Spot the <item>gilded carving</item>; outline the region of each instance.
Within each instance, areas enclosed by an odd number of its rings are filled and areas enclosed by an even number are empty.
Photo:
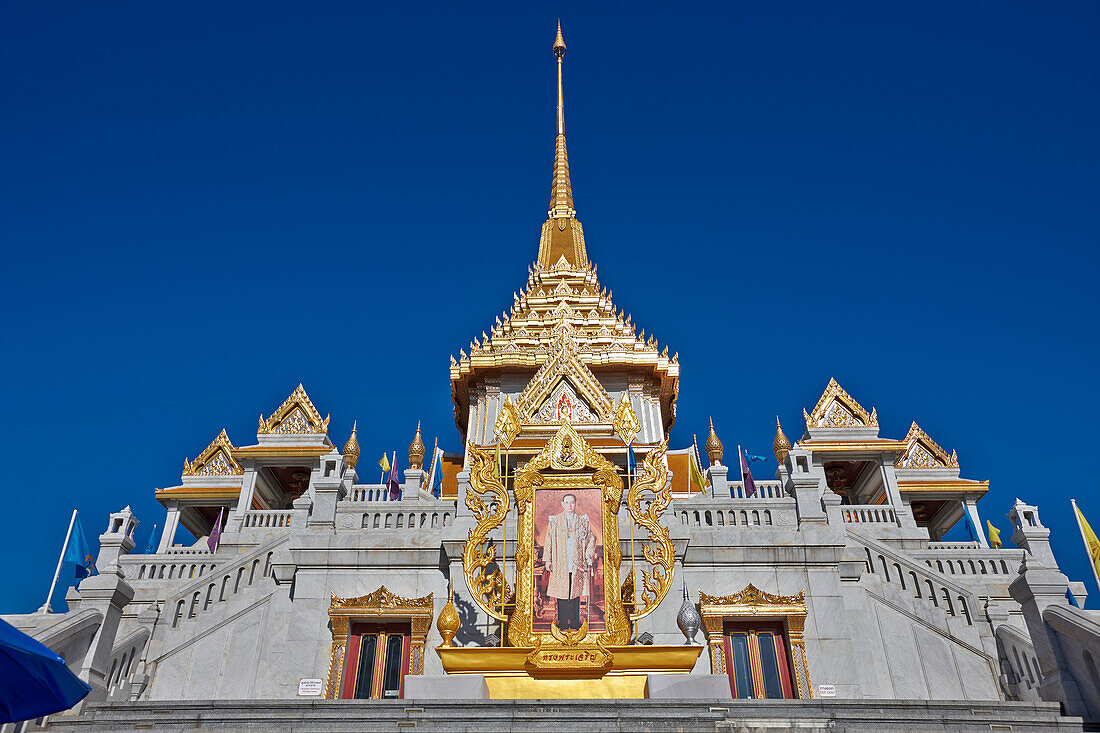
[[[181,476],[221,476],[242,475],[244,470],[232,455],[234,447],[223,428],[218,436],[191,462],[185,459],[184,468]]]
[[[341,673],[343,668],[349,627],[352,621],[409,620],[411,629],[410,669],[409,674],[418,675],[423,673],[423,660],[426,638],[433,612],[433,593],[417,598],[407,598],[396,595],[381,585],[377,590],[364,596],[343,598],[331,593],[329,614],[333,637],[333,642],[324,697],[330,699],[338,697]]]
[[[613,429],[616,434],[626,445],[630,445],[641,430],[641,425],[637,415],[627,395],[624,394],[617,405],[613,415]]]
[[[295,390],[266,421],[261,413],[259,421],[258,434],[323,434],[327,432],[329,417],[322,419],[306,393],[302,384],[299,384]]]
[[[904,440],[906,449],[894,464],[896,468],[918,469],[923,468],[958,468],[957,456],[954,451],[949,456],[914,420]]]
[[[466,492],[465,503],[479,524],[469,530],[463,556],[465,580],[475,602],[483,611],[499,620],[506,620],[501,608],[501,597],[507,598],[509,589],[498,569],[490,569],[496,565],[495,545],[489,534],[504,522],[510,507],[510,498],[499,477],[495,456],[487,450],[471,444],[469,450],[471,465],[470,489]]]
[[[832,377],[812,413],[803,412],[807,427],[861,427],[878,425],[877,414],[874,409],[870,414],[833,379]]]
[[[520,419],[515,406],[510,397],[506,396],[504,403],[497,418],[494,428],[494,432],[498,440],[504,448],[508,448],[521,431]]]
[[[814,696],[805,649],[804,628],[807,612],[804,590],[792,596],[784,596],[768,593],[750,584],[737,594],[721,596],[713,596],[700,591],[700,609],[707,635],[712,665],[712,674],[723,674],[728,670],[728,663],[725,657],[723,627],[726,620],[736,620],[746,618],[772,618],[785,621],[792,656],[794,677],[799,698],[811,700]]]
[[[674,553],[668,529],[660,524],[660,517],[671,502],[670,484],[667,478],[668,472],[663,459],[667,446],[666,440],[648,453],[642,463],[644,473],[630,488],[627,498],[627,504],[633,522],[648,532],[648,542],[642,541],[642,552],[651,569],[642,571],[642,586],[630,618],[636,621],[650,614],[666,595],[671,585],[673,573]],[[643,509],[642,504],[643,494],[652,494],[652,498]]]

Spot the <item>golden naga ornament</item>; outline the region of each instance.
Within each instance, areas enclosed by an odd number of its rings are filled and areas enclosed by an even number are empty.
[[[499,620],[507,620],[501,610],[501,598],[507,598],[510,590],[496,562],[496,547],[489,534],[502,524],[510,508],[510,498],[498,475],[498,466],[494,455],[481,447],[470,444],[471,469],[470,488],[466,493],[465,504],[479,524],[470,529],[463,553],[463,566],[466,583],[475,603],[490,616]]]
[[[636,621],[652,613],[668,593],[673,578],[674,552],[668,529],[660,524],[660,516],[671,503],[671,488],[663,458],[667,447],[667,441],[663,441],[658,447],[647,454],[642,464],[644,472],[641,478],[632,485],[628,493],[627,502],[632,521],[649,533],[649,544],[642,542],[643,555],[652,570],[642,572],[642,587],[630,616],[631,620]],[[646,492],[653,495],[643,512],[641,505],[642,498]]]

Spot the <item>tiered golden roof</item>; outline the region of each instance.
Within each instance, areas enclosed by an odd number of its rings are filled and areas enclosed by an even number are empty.
[[[508,368],[537,369],[558,355],[554,345],[565,335],[575,346],[578,359],[591,369],[610,368],[634,370],[654,377],[660,385],[663,412],[667,416],[665,430],[671,429],[678,388],[679,365],[675,354],[669,358],[667,346],[661,349],[651,335],[647,341],[644,331],[637,335],[631,317],[616,308],[607,289],[600,286],[595,266],[588,261],[582,227],[575,214],[564,133],[564,117],[561,84],[561,63],[565,47],[560,35],[555,42],[555,53],[558,57],[558,129],[550,208],[541,236],[537,261],[530,270],[525,288],[514,295],[511,311],[502,313],[491,330],[469,344],[469,354],[461,349],[457,360],[452,356],[450,369],[456,424],[465,433],[465,420],[476,375]]]
[[[905,452],[895,461],[895,467],[904,469],[943,468],[958,468],[957,454],[953,451],[950,455],[913,421],[904,441],[907,445]]]

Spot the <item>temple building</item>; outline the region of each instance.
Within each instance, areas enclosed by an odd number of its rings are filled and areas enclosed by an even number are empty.
[[[1036,505],[1018,499],[1010,509],[1011,547],[988,542],[979,510],[988,487],[914,422],[906,435],[880,435],[877,412],[829,378],[821,396],[807,395],[803,430],[775,425],[775,479],[747,482],[712,421],[703,449],[667,445],[676,418],[680,360],[618,307],[590,260],[572,189],[565,133],[562,70],[566,48],[559,26],[553,49],[557,66],[557,125],[550,200],[532,264],[511,305],[450,360],[450,394],[461,452],[445,453],[415,429],[400,482],[370,483],[360,475],[357,433],[335,436],[301,384],[260,416],[255,436],[231,436],[213,424],[209,446],[184,463],[178,485],[155,490],[167,516],[159,546],[153,554],[134,553],[137,519],[128,507],[107,518],[94,574],[69,591],[67,610],[4,617],[58,652],[94,691],[77,709],[37,723],[48,728],[180,728],[211,724],[306,730],[366,716],[400,726],[459,729],[475,717],[488,729],[548,727],[540,705],[576,705],[571,719],[583,730],[600,714],[618,716],[622,730],[741,730],[740,725],[834,727],[840,730],[1082,730],[1082,720],[1100,723],[1100,616],[1069,605],[1067,590],[1084,606],[1085,587],[1060,573]],[[944,534],[962,521],[974,528],[974,541],[946,542]],[[180,542],[180,526],[199,541]]]

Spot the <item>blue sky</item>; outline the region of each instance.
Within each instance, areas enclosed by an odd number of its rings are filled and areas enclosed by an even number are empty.
[[[635,322],[679,353],[683,373],[673,447],[685,446],[713,417],[723,441],[769,456],[776,413],[793,440],[831,375],[880,417],[883,435],[901,438],[914,418],[947,450],[957,449],[964,477],[992,481],[979,510],[1009,535],[1006,514],[1016,496],[1039,505],[1063,569],[1097,593],[1068,504],[1073,496],[1100,527],[1100,494],[1096,489],[1097,242],[1100,231],[1100,11],[1095,3],[780,3],[650,4],[242,3],[5,4],[0,12],[0,234],[7,278],[0,295],[7,493],[0,525],[0,612],[30,611],[44,600],[70,512],[78,507],[90,535],[104,531],[109,513],[129,503],[140,518],[139,547],[163,516],[152,490],[178,483],[181,466],[225,427],[236,444],[254,443],[256,422],[302,381],[341,445],[356,418],[365,461],[385,450],[404,454],[417,421],[448,450],[461,448],[449,401],[448,358],[489,326],[524,282],[547,206],[554,141],[553,22],[561,16],[566,40],[566,126],[576,204],[600,278]]]

